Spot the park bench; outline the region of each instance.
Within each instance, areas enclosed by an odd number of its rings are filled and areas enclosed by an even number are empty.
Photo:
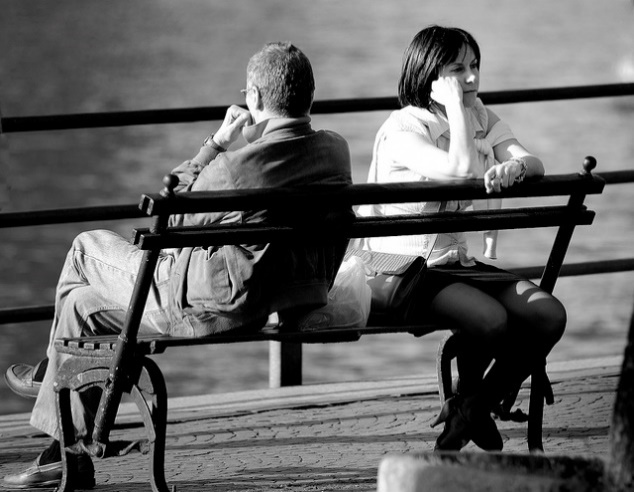
[[[576,225],[591,225],[596,214],[584,205],[585,195],[602,193],[604,180],[591,174],[597,162],[588,156],[580,173],[547,176],[537,180],[529,180],[495,195],[501,198],[518,198],[563,197],[563,204],[545,206],[532,204],[513,208],[385,217],[357,217],[348,223],[288,224],[251,223],[197,227],[167,227],[170,215],[201,212],[270,209],[309,210],[328,204],[334,208],[374,203],[487,199],[482,180],[379,184],[356,184],[342,187],[316,186],[297,189],[267,189],[173,193],[177,180],[174,176],[166,176],[162,193],[142,195],[140,209],[154,221],[150,228],[136,229],[133,242],[145,253],[121,334],[56,340],[57,351],[73,355],[60,368],[56,384],[58,415],[62,432],[60,438],[62,448],[72,452],[63,453],[64,471],[60,491],[73,490],[77,451],[101,458],[123,454],[141,444],[109,440],[123,393],[129,394],[139,409],[148,436],[142,447],[149,453],[153,491],[169,491],[164,475],[164,459],[167,413],[167,393],[163,376],[152,356],[172,347],[266,341],[282,354],[274,378],[282,385],[301,384],[301,344],[354,342],[366,334],[407,333],[417,337],[454,327],[427,323],[415,325],[373,324],[360,328],[336,327],[315,331],[300,331],[290,326],[268,326],[254,333],[231,332],[199,338],[186,338],[161,335],[138,335],[138,328],[160,249],[283,241],[323,241],[351,238],[432,233],[554,227],[558,228],[540,284],[545,290],[552,292]],[[70,413],[70,391],[86,391],[94,386],[103,389],[92,436],[77,443]],[[541,438],[544,395],[552,397],[543,361],[532,373],[528,427],[528,446],[531,451],[543,451]],[[450,363],[459,340],[450,337],[440,350],[439,367],[439,391],[442,401],[451,391]]]

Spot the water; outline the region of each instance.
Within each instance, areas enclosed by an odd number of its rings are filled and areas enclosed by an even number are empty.
[[[394,96],[402,52],[418,30],[431,22],[459,26],[473,32],[483,51],[481,91],[634,81],[634,6],[630,0],[491,1],[425,1],[368,2],[361,0],[333,1],[233,0],[134,1],[62,0],[57,2],[0,0],[0,110],[10,116],[241,104],[246,60],[266,42],[290,39],[307,53],[313,64],[317,84],[316,99]],[[220,123],[201,123],[6,135],[13,159],[0,170],[12,186],[12,211],[137,202],[139,193],[158,191],[162,175],[196,152],[203,138]],[[577,172],[585,155],[595,155],[602,171],[633,168],[634,100],[630,97],[493,107],[530,149],[542,157],[550,173]],[[622,353],[634,292],[631,272],[599,276],[560,279],[555,291],[569,309],[569,332],[551,355],[551,361]],[[81,229],[109,227],[127,236],[136,222],[61,225],[0,231],[0,307],[52,303],[56,278],[71,240]],[[312,382],[379,378],[432,372],[439,334],[414,342],[406,336],[379,336],[348,345],[308,346],[305,352],[305,381]],[[267,383],[267,349],[263,343],[228,346],[176,349],[157,357],[166,374],[171,396],[264,387]],[[599,213],[595,225],[576,231],[567,261],[579,261],[631,257],[634,232],[631,186],[618,185],[587,201]],[[355,115],[315,116],[314,127],[338,130],[350,142],[356,182],[365,180],[374,135],[387,113],[375,112]],[[16,361],[36,362],[44,352],[49,322],[0,326],[0,372]],[[499,248],[500,266],[543,264],[553,231],[502,234]],[[0,413],[29,411],[33,402],[16,397],[0,383]]]

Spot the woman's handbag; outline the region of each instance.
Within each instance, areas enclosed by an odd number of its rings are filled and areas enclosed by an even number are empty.
[[[346,253],[346,259],[353,255],[362,258],[366,271],[366,280],[372,291],[370,317],[370,324],[405,324],[410,318],[412,313],[417,290],[422,284],[426,269],[426,259],[420,256],[414,256],[379,252],[353,248],[349,248]]]

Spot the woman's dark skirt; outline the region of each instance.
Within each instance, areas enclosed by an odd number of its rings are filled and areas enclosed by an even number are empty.
[[[522,280],[527,280],[526,278],[488,264],[476,261],[476,265],[472,267],[465,267],[459,264],[435,266],[427,269],[421,288],[418,294],[422,300],[422,303],[426,308],[440,291],[452,284],[457,283],[463,283],[493,295],[501,290]]]

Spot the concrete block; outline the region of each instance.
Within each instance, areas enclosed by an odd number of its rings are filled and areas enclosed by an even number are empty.
[[[604,489],[603,484],[604,462],[596,459],[522,454],[487,453],[464,453],[444,452],[415,455],[391,455],[384,458],[380,464],[378,478],[378,492],[488,492],[511,491],[534,492],[596,492]]]

